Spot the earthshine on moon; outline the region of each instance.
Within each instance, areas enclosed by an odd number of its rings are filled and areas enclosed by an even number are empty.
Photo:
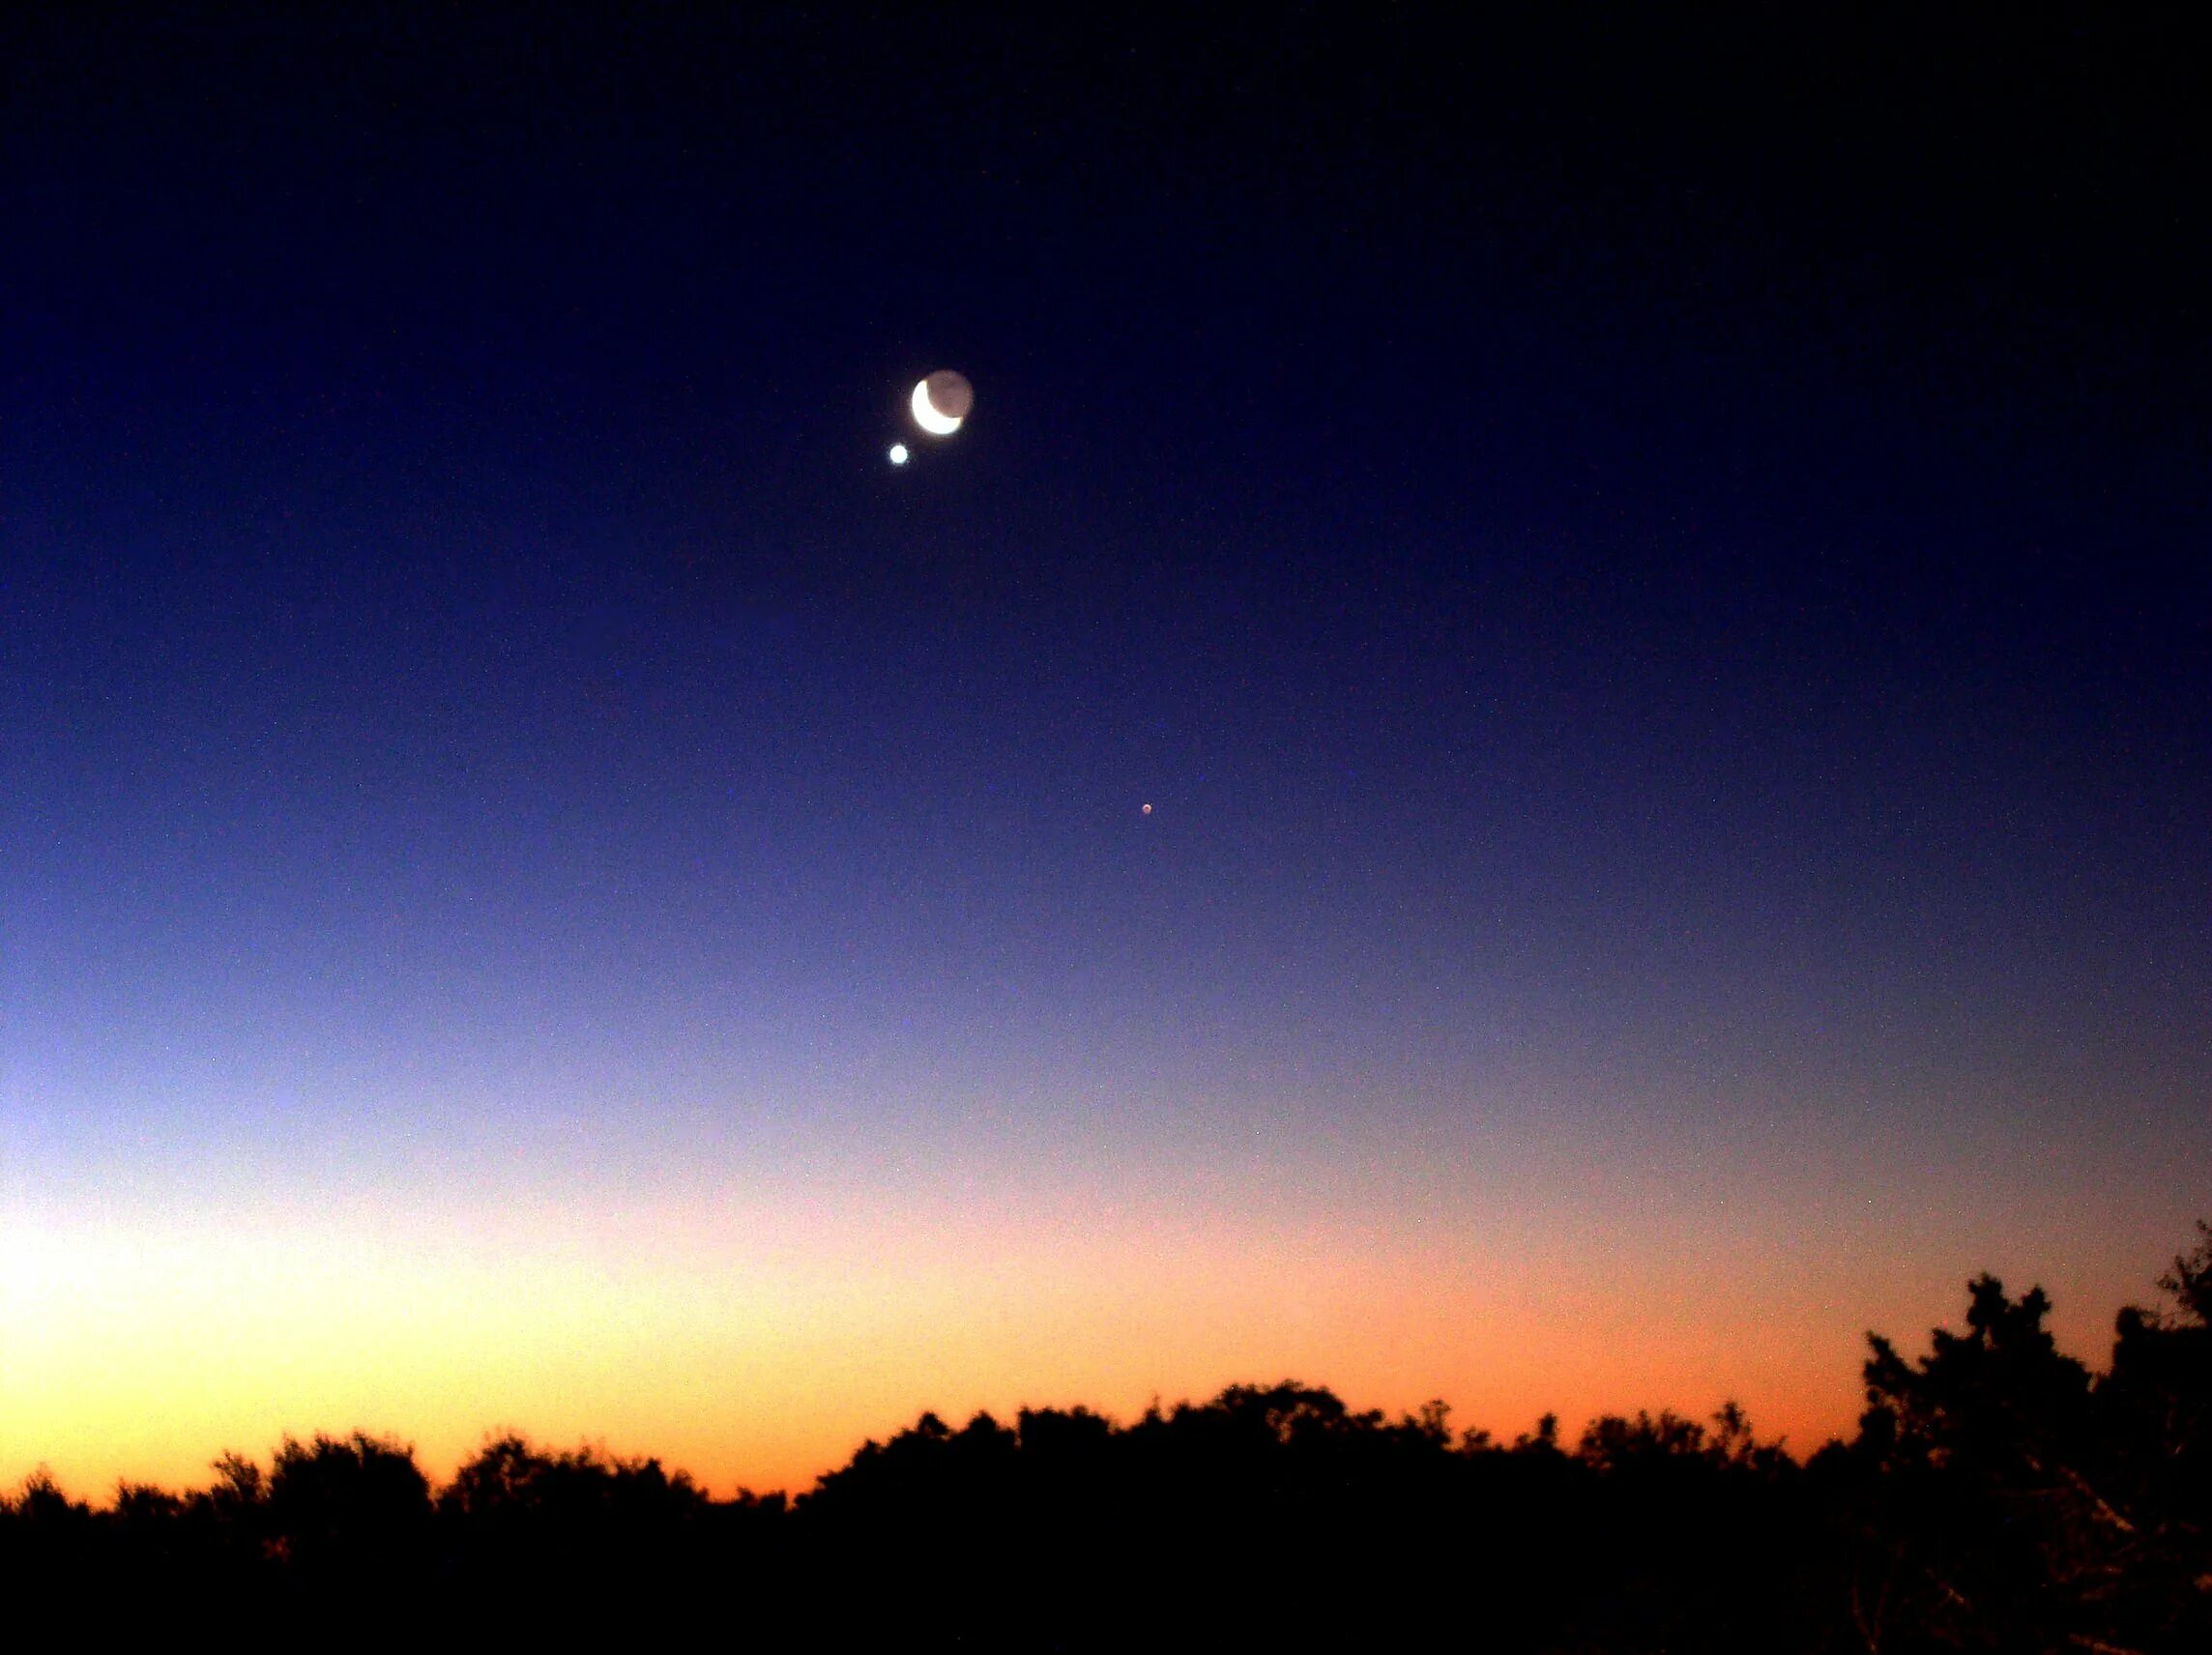
[[[911,406],[914,419],[923,431],[946,437],[957,431],[972,410],[974,397],[972,386],[964,376],[953,370],[938,370],[917,383],[912,393]]]

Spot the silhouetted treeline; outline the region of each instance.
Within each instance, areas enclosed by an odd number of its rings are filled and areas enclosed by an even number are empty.
[[[673,1635],[804,1648],[1032,1650],[1463,1648],[1506,1651],[2086,1651],[2096,1655],[2212,1650],[2212,1232],[2163,1279],[2165,1309],[2122,1311],[2108,1369],[2097,1375],[2053,1346],[2040,1289],[2015,1298],[1987,1275],[1972,1283],[1965,1331],[1936,1330],[1930,1354],[1909,1360],[1875,1336],[1859,1432],[1801,1461],[1756,1437],[1732,1406],[1704,1425],[1667,1414],[1599,1418],[1570,1444],[1550,1418],[1509,1444],[1451,1430],[1441,1403],[1398,1419],[1350,1409],[1327,1389],[1240,1386],[1122,1424],[1078,1408],[948,1425],[933,1415],[857,1455],[804,1496],[716,1500],[657,1464],[497,1439],[434,1490],[405,1445],[365,1436],[283,1442],[268,1466],[225,1455],[210,1487],[183,1495],[127,1484],[105,1509],[71,1500],[41,1476],[0,1506],[0,1578],[17,1606],[46,1602],[89,1628],[138,1622],[257,1641]]]

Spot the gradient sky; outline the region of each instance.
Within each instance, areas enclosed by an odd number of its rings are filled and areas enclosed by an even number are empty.
[[[74,8],[6,25],[0,122],[0,1478],[199,1480],[216,1451],[356,1425],[405,1436],[440,1475],[496,1426],[662,1455],[723,1489],[798,1485],[919,1411],[1081,1402],[1116,1410],[1288,1374],[1390,1408],[1444,1396],[1467,1426],[1736,1399],[1800,1449],[1851,1426],[1865,1329],[1917,1341],[1983,1267],[2053,1292],[2062,1337],[2088,1357],[2212,1204],[2212,331],[2199,59],[2152,32],[1879,35],[1808,15],[1666,33],[1591,9],[1489,38],[1295,7],[1248,22],[957,23],[903,8],[586,25],[523,10],[153,17]],[[978,389],[969,428],[892,470],[906,389],[949,364]]]

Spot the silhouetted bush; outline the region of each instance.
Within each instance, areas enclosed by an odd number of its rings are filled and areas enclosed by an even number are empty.
[[[857,1454],[804,1495],[711,1499],[683,1473],[589,1448],[549,1452],[513,1434],[490,1439],[435,1496],[406,1445],[360,1434],[281,1442],[268,1467],[225,1454],[209,1487],[184,1495],[126,1484],[104,1509],[72,1498],[42,1473],[0,1503],[0,1579],[20,1601],[73,1602],[184,1623],[251,1624],[287,1640],[651,1640],[712,1624],[727,1640],[823,1649],[986,1650],[1472,1648],[1537,1655],[1963,1650],[2199,1655],[2212,1646],[2212,1229],[2161,1279],[2168,1308],[2123,1310],[2104,1375],[2056,1350],[2039,1289],[2015,1298],[1988,1275],[1969,1284],[1965,1330],[1937,1329],[1918,1358],[1873,1335],[1859,1431],[1799,1464],[1729,1405],[1705,1424],[1666,1413],[1594,1419],[1567,1451],[1552,1416],[1508,1445],[1452,1428],[1441,1402],[1394,1420],[1296,1382],[1233,1388],[1119,1424],[1088,1409],[1023,1409],[1010,1426],[981,1412],[957,1428],[933,1414]]]

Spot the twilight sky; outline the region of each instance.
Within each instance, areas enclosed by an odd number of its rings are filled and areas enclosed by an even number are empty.
[[[147,17],[72,8],[6,26],[0,86],[0,1481],[44,1463],[86,1493],[319,1428],[396,1431],[440,1473],[496,1426],[667,1456],[713,1485],[796,1486],[917,1412],[1082,1401],[1115,1410],[1287,1374],[1391,1408],[1442,1395],[1470,1426],[1735,1399],[1802,1450],[1852,1423],[1865,1329],[1917,1341],[1982,1267],[2054,1292],[2062,1337],[2088,1357],[2212,1203],[2212,267],[2200,60],[2154,32],[1881,35],[1837,21],[1652,27],[1567,7],[1538,33],[1482,36],[1305,7],[1240,22],[958,23],[902,7],[593,25],[515,12]],[[940,365],[975,380],[976,413],[943,446],[913,436],[904,394]]]

